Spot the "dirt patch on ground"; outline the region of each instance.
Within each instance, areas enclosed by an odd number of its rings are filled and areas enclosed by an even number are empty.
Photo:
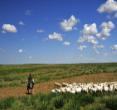
[[[77,83],[80,82],[80,83],[82,82],[86,83],[87,82],[103,82],[108,81],[106,82],[111,81],[117,81],[117,74],[115,73],[98,73],[100,74],[85,75],[74,77],[67,78],[56,80],[46,82],[38,84],[35,85],[34,90],[34,94],[36,94],[40,92],[44,93],[51,92],[51,91],[54,87],[54,83],[57,82],[61,83],[64,82],[70,83],[77,82]],[[26,95],[26,88],[24,87],[8,87],[4,88],[0,88],[0,99],[2,98],[6,98],[12,96],[17,97]]]

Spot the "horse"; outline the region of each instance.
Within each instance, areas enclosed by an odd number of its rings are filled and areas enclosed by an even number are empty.
[[[30,80],[32,81],[28,81],[27,86],[27,94],[32,94],[34,86],[34,79]]]

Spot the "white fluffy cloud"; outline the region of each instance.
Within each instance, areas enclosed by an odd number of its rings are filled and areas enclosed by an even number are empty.
[[[84,25],[83,34],[86,35],[94,35],[98,32],[97,29],[96,23],[92,23],[94,24],[86,24]]]
[[[2,26],[2,30],[6,32],[10,32],[15,33],[17,32],[17,30],[15,26],[11,24],[3,24]]]
[[[96,38],[97,31],[98,33],[97,27],[95,23],[91,24],[85,24],[83,30],[81,32],[81,36],[78,41],[80,43],[88,42],[89,43],[94,44],[98,44],[98,42]]]
[[[63,44],[66,46],[69,46],[71,43],[67,41],[66,40]]]
[[[100,33],[97,34],[97,37],[103,39],[105,39],[111,35],[110,33],[115,27],[114,23],[111,21],[107,21],[109,22],[103,22],[101,25],[101,29],[102,29]]]
[[[23,52],[23,49],[18,49],[18,52],[21,53]]]
[[[98,43],[97,39],[93,36],[83,36],[79,38],[78,43],[86,43],[84,42],[90,43],[94,45],[98,44]]]
[[[77,48],[82,51],[83,50],[87,48],[87,46],[85,45],[81,45]]]
[[[117,50],[117,44],[113,45],[112,48],[111,46],[112,50]]]
[[[22,25],[23,27],[24,23],[23,21],[19,21],[19,25]]]
[[[107,13],[111,13],[117,11],[117,1],[113,0],[108,0],[97,9],[98,11],[98,12],[102,13],[106,12]]]
[[[63,40],[63,36],[59,33],[54,32],[53,34],[49,34],[48,38],[51,40],[55,40],[62,41]]]
[[[74,26],[78,23],[79,20],[76,18],[75,17],[73,14],[68,20],[64,19],[66,20],[63,20],[60,24],[62,28],[63,29],[65,30],[63,31],[72,31]]]

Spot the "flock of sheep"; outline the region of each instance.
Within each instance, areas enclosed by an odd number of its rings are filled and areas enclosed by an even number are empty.
[[[91,92],[89,93],[104,92],[112,92],[117,91],[117,82],[105,82],[103,83],[74,83],[70,84],[66,83],[59,84],[61,83],[55,83],[56,88],[51,91],[54,93],[64,93],[68,92],[69,93],[74,93],[72,94],[77,93],[85,92],[87,93]]]

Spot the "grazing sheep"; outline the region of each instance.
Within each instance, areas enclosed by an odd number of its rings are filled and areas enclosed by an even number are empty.
[[[54,83],[55,87],[60,88],[58,87],[62,87],[62,85],[60,83],[56,82],[55,81],[55,85]]]
[[[62,87],[64,87],[68,86],[68,83],[63,82],[62,85]]]
[[[99,93],[108,92],[112,92],[117,91],[117,82],[111,82],[97,83],[75,83],[69,84],[64,82],[64,84],[63,82],[61,86],[61,84],[56,82],[55,85],[57,88],[52,90],[53,93],[67,93],[65,92],[76,94],[74,93],[79,93],[83,92],[88,93],[94,93],[101,92]]]

